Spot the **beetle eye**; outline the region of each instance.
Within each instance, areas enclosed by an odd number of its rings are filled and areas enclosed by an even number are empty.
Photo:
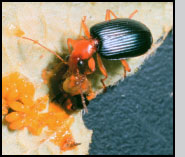
[[[83,60],[79,60],[78,63],[78,67],[83,67],[84,63],[84,61]]]
[[[77,64],[78,64],[78,66],[80,73],[84,73],[85,71],[85,64],[83,60],[79,60]]]

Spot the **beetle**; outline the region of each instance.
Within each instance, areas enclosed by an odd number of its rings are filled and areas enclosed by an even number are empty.
[[[87,25],[85,24],[86,16],[84,16],[81,22],[81,27],[84,31],[85,36],[80,35],[78,39],[67,38],[67,44],[70,56],[68,62],[64,61],[61,57],[54,52],[50,50],[36,41],[26,37],[21,38],[27,39],[33,41],[58,57],[61,61],[69,66],[68,71],[69,75],[63,83],[63,87],[64,91],[73,95],[77,95],[87,93],[92,93],[86,89],[90,87],[89,82],[86,78],[86,76],[96,71],[95,64],[94,55],[96,52],[97,62],[98,66],[100,70],[104,77],[101,81],[105,92],[106,88],[105,82],[108,76],[107,72],[103,64],[101,57],[110,60],[120,60],[123,66],[124,70],[124,77],[126,77],[126,72],[130,72],[131,70],[126,60],[128,58],[139,56],[145,54],[150,48],[153,42],[152,34],[146,25],[138,21],[131,19],[138,11],[136,10],[127,18],[118,18],[109,8],[106,12],[105,21],[99,23],[92,26],[89,32]],[[115,18],[111,20],[111,14]],[[82,75],[85,79],[80,79]],[[80,86],[76,87],[77,84],[80,84]]]
[[[140,22],[131,19],[136,12],[137,14],[137,9],[127,18],[118,18],[111,10],[107,10],[106,13],[105,21],[94,25],[90,28],[90,33],[85,23],[86,17],[82,19],[81,27],[82,27],[87,38],[81,37],[81,39],[74,40],[69,38],[67,42],[70,55],[69,63],[70,69],[74,74],[78,70],[83,70],[84,73],[84,61],[88,61],[88,66],[91,73],[95,71],[95,62],[93,58],[93,54],[96,53],[97,57],[97,62],[100,70],[104,77],[101,81],[105,91],[106,87],[104,81],[108,78],[107,72],[100,57],[110,60],[120,60],[124,68],[124,77],[126,77],[126,71],[130,72],[131,70],[125,59],[133,57],[139,56],[147,52],[150,48],[153,42],[152,35],[150,31],[145,25]],[[110,15],[112,14],[115,18],[111,20]],[[70,46],[74,47],[72,53]]]
[[[55,69],[49,74],[49,78],[47,75],[48,75],[46,70],[44,68],[42,75],[43,80],[44,78],[44,82],[49,82],[46,80],[50,80],[52,82],[57,83],[61,86],[59,86],[60,90],[60,93],[57,93],[55,97],[51,100],[63,105],[61,106],[69,113],[78,109],[80,109],[84,108],[86,112],[88,112],[87,107],[88,104],[91,99],[95,98],[96,94],[92,91],[91,83],[87,78],[85,74],[81,74],[78,70],[76,73],[71,73],[71,70],[69,70],[69,66],[68,62],[67,62],[56,53],[48,48],[41,44],[37,41],[27,37],[21,37],[21,38],[32,41],[36,44],[37,44],[53,54],[60,60],[62,64],[59,64],[53,68]],[[54,88],[50,86],[50,90],[54,91],[58,91],[58,87],[55,86]],[[55,77],[50,77],[51,73],[55,73],[53,76]]]

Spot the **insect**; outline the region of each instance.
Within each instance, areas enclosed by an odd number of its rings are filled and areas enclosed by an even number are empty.
[[[128,58],[139,56],[147,52],[150,48],[152,44],[153,40],[152,35],[149,29],[143,24],[135,20],[131,19],[137,11],[136,9],[128,18],[118,18],[109,8],[106,12],[105,21],[97,24],[91,27],[89,32],[87,25],[85,24],[86,16],[84,16],[81,23],[81,27],[84,31],[85,36],[80,35],[78,39],[74,39],[68,38],[67,43],[70,56],[68,62],[64,61],[61,57],[54,52],[50,50],[36,41],[26,37],[22,37],[22,38],[30,40],[41,46],[57,56],[61,61],[69,66],[68,71],[69,75],[63,83],[63,90],[73,96],[80,94],[84,105],[83,94],[93,94],[90,83],[86,76],[96,71],[94,56],[96,54],[98,66],[101,72],[105,76],[101,80],[104,90],[106,90],[105,80],[107,79],[108,75],[106,69],[103,64],[101,57],[110,60],[120,60],[123,66],[124,70],[124,77],[126,77],[126,72],[130,72],[131,70],[126,60]],[[111,20],[111,14],[115,18]]]
[[[91,90],[91,84],[90,82],[85,75],[80,74],[77,76],[74,75],[69,73],[69,69],[68,65],[61,62],[56,64],[57,65],[53,65],[54,69],[47,71],[49,70],[44,70],[44,75],[46,76],[41,76],[46,80],[47,80],[47,84],[50,90],[49,89],[50,100],[60,105],[66,112],[71,113],[79,109],[83,109],[84,108],[87,113],[87,108],[85,107],[89,104],[89,100],[91,100],[92,99],[90,93],[93,93],[89,90]],[[46,73],[49,73],[49,77],[47,78],[48,74]]]
[[[100,23],[96,24],[90,28],[90,33],[85,23],[86,17],[82,19],[81,27],[82,27],[87,38],[83,37],[80,39],[75,40],[71,39],[68,39],[67,44],[68,44],[69,52],[71,55],[69,61],[70,70],[74,73],[78,70],[83,73],[85,68],[85,62],[88,62],[88,66],[91,73],[95,71],[95,62],[93,58],[93,54],[96,53],[97,57],[97,62],[100,70],[104,77],[101,81],[103,85],[104,89],[106,89],[106,86],[104,82],[107,79],[108,75],[106,70],[100,57],[110,60],[120,60],[124,68],[124,77],[126,77],[126,71],[130,72],[130,68],[125,59],[127,58],[139,56],[147,52],[147,51],[151,46],[153,41],[151,33],[149,29],[143,24],[135,20],[131,19],[137,11],[136,9],[128,18],[118,18],[111,10],[107,10],[106,13],[105,21]],[[112,14],[115,18],[111,20],[110,15]],[[70,46],[74,47],[72,53]]]

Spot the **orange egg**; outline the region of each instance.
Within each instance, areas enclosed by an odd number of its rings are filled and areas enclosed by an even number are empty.
[[[44,132],[49,136],[45,139],[41,140],[41,143],[48,139],[52,142],[60,147],[61,151],[65,151],[71,149],[73,149],[76,145],[73,138],[70,128],[74,120],[73,116],[70,116],[62,109],[57,105],[50,102],[48,112],[42,113],[41,111],[45,110],[49,99],[47,95],[43,97],[39,98],[35,101],[34,100],[35,89],[33,83],[29,82],[27,78],[23,76],[20,73],[16,72],[2,78],[2,114],[5,115],[5,119],[7,122],[10,129],[15,130],[20,130],[26,127],[32,135],[40,135],[43,131],[43,127],[48,127],[48,130]],[[8,113],[8,108],[10,108],[14,111]],[[52,138],[49,137],[52,136]]]

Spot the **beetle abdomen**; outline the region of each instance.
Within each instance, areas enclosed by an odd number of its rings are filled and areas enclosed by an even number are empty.
[[[149,29],[143,24],[135,20],[124,18],[126,19],[114,19],[109,21],[105,21],[97,24],[91,27],[90,29],[90,33],[93,38],[98,39],[99,43],[98,44],[97,51],[103,58],[110,59],[117,59],[117,60],[131,57],[135,57],[144,54],[151,46],[153,41],[151,33]]]

